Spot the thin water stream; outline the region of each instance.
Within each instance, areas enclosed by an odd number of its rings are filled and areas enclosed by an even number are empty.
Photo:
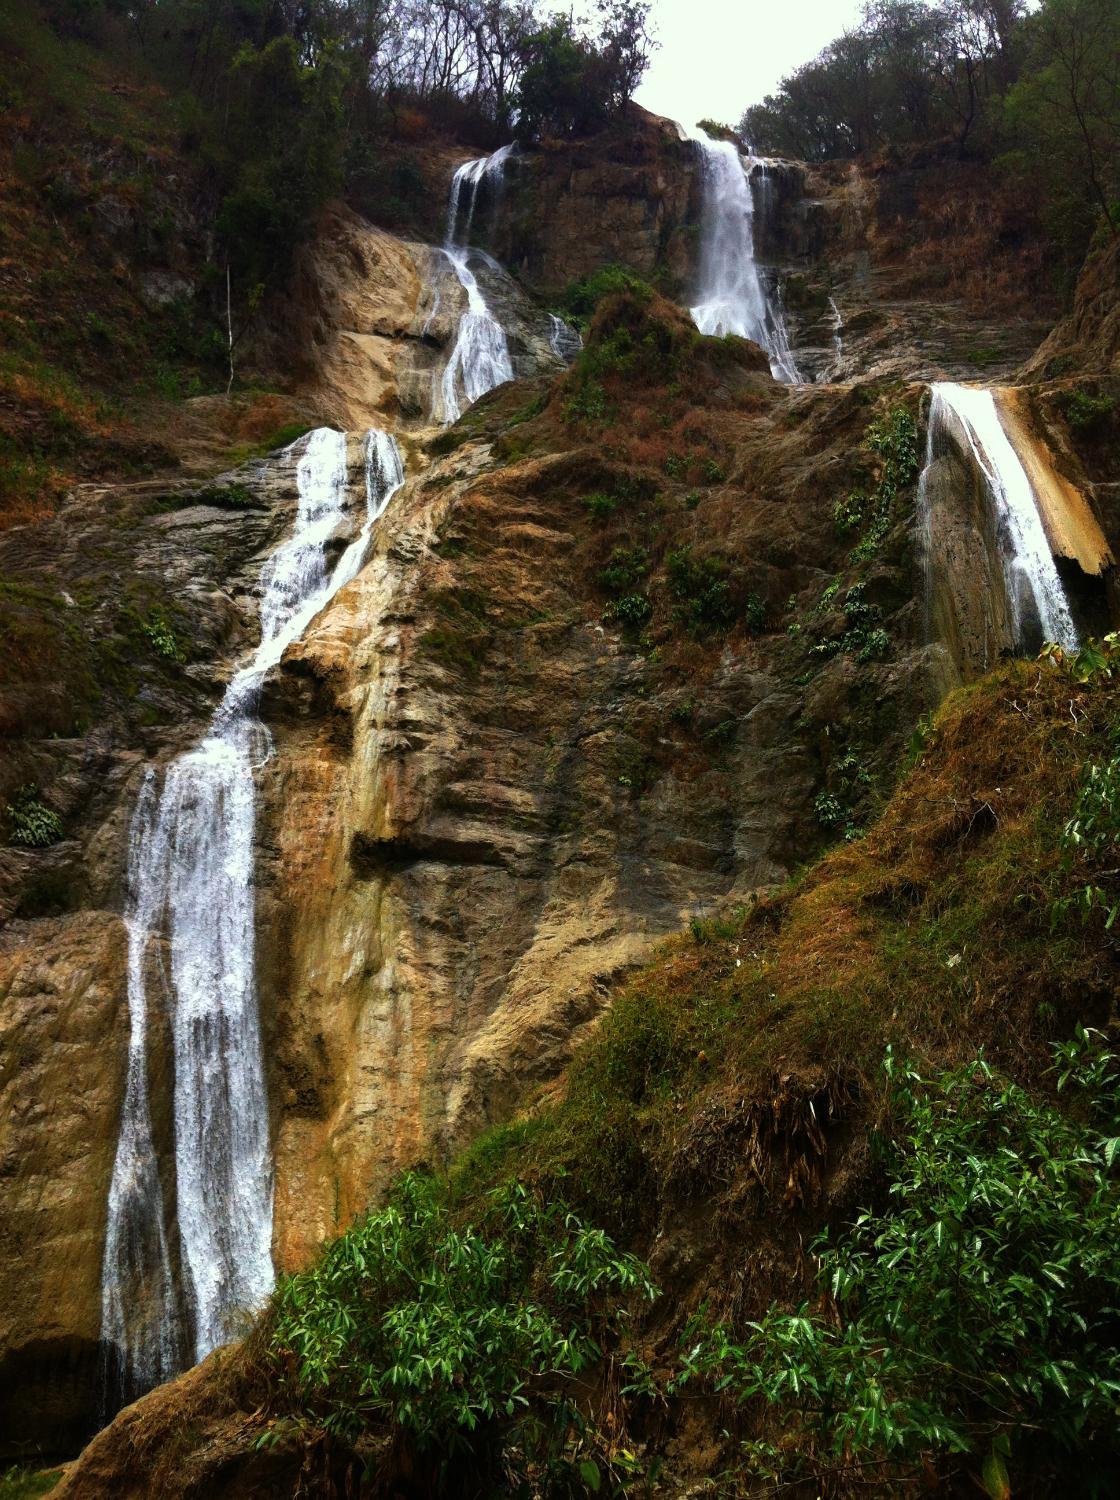
[[[131,826],[127,878],[129,1049],[125,1095],[110,1191],[102,1277],[102,1340],[108,1402],[135,1396],[228,1339],[236,1315],[259,1308],[272,1290],[272,1168],[256,983],[254,872],[255,774],[272,753],[271,736],[255,714],[264,677],[362,564],[373,525],[404,480],[400,453],[391,435],[371,430],[365,443],[366,510],[359,531],[331,568],[327,548],[345,521],[348,489],[346,434],[320,427],[303,440],[296,472],[298,500],[294,528],[261,570],[260,645],[230,681],[203,740],[165,767],[161,787],[154,768],[147,771]],[[179,1251],[178,1295],[148,1094],[150,1012],[157,1007],[169,1012],[173,1059],[174,1215]]]

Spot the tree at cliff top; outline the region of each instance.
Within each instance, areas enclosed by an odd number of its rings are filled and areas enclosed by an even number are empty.
[[[545,16],[537,0],[268,0],[150,0],[134,6],[122,0],[44,0],[44,12],[58,31],[113,50],[130,51],[182,99],[188,149],[205,163],[220,204],[217,220],[221,262],[229,264],[242,302],[253,303],[260,287],[286,268],[294,245],[311,229],[321,203],[357,178],[366,204],[383,173],[380,159],[407,121],[407,133],[424,136],[434,124],[488,145],[508,136],[515,123],[521,136],[583,134],[600,129],[624,110],[643,74],[650,50],[645,0],[599,0],[594,28]],[[394,191],[417,191],[423,184],[397,181]]]
[[[1101,222],[1114,239],[1120,234],[1120,0],[1049,0],[1024,24],[1025,64],[1022,77],[1006,97],[1005,116],[1008,138],[1015,143],[1006,160],[1019,174],[1037,180],[1045,190],[1051,232],[1064,244],[1083,245],[1097,222]]]
[[[1021,0],[867,0],[861,22],[784,80],[777,92],[746,111],[740,128],[757,149],[812,160],[847,157],[886,147],[912,147],[941,140],[954,142],[958,151],[994,160],[1038,203],[1059,259],[1068,266],[1078,262],[1096,223],[1116,234],[1120,222],[1120,0],[1044,0],[1030,13]]]
[[[950,135],[962,150],[987,126],[990,102],[1014,75],[1019,31],[1025,6],[1017,0],[866,0],[860,25],[833,41],[812,61],[783,80],[777,92],[746,111],[740,128],[759,149],[815,160],[855,155],[888,144],[907,144]]]

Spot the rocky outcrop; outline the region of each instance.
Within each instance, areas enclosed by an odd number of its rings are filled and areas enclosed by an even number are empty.
[[[1113,237],[1105,244],[1089,254],[1079,277],[1070,314],[1059,322],[1029,362],[1024,372],[1027,377],[1042,378],[1063,375],[1075,370],[1087,373],[1120,374],[1120,238]]]
[[[670,285],[684,292],[695,260],[699,194],[698,155],[675,123],[633,106],[625,123],[589,140],[547,141],[540,149],[518,152],[508,160],[505,180],[497,194],[481,198],[474,233],[534,291],[553,297],[572,281],[611,263],[626,265],[647,279],[667,277]]]

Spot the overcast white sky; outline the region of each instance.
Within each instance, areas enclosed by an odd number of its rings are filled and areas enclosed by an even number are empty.
[[[691,126],[704,117],[735,125],[744,108],[771,92],[782,76],[813,57],[826,44],[854,22],[861,8],[860,0],[653,0],[651,14],[660,44],[636,100],[646,108]]]

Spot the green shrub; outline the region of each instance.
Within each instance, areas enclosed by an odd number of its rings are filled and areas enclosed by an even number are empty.
[[[696,634],[728,629],[735,619],[736,611],[729,580],[730,564],[722,554],[710,553],[700,558],[693,557],[691,546],[686,545],[669,551],[665,560],[671,592],[676,601],[674,616]]]
[[[185,652],[173,628],[161,610],[153,610],[140,623],[140,631],[157,656],[165,660],[177,662],[184,660]]]
[[[834,509],[834,524],[837,536],[843,537],[856,530],[863,524],[868,504],[868,496],[864,490],[855,490],[836,502]]]
[[[828,769],[828,787],[817,794],[814,803],[814,813],[822,829],[839,832],[847,841],[858,837],[861,831],[855,820],[855,808],[871,788],[872,779],[855,750],[848,750],[834,761]]]
[[[262,441],[261,448],[263,452],[268,453],[288,447],[305,435],[310,430],[306,422],[294,422],[283,425]]]
[[[566,405],[566,414],[571,418],[598,422],[605,421],[611,410],[604,388],[598,380],[586,378]]]
[[[1120,1066],[1098,1037],[1080,1030],[1072,1043],[1056,1048],[1058,1087],[1079,1095],[1072,1118],[997,1074],[982,1057],[929,1079],[888,1054],[889,1130],[880,1143],[893,1180],[879,1207],[864,1210],[834,1242],[823,1236],[815,1244],[822,1309],[806,1304],[793,1314],[774,1307],[741,1338],[725,1326],[693,1332],[677,1385],[704,1379],[735,1401],[778,1405],[798,1425],[799,1449],[822,1461],[898,1463],[883,1475],[901,1478],[930,1454],[968,1454],[982,1488],[1006,1496],[1021,1452],[1023,1483],[1029,1485],[1040,1440],[1078,1453],[1084,1494],[1103,1494],[1094,1471],[1094,1449],[1113,1457],[1120,1363],[1115,1310],[1120,1304],[1120,1262],[1115,1249],[1120,1220],[1120,1186],[1112,1169],[1120,1147]]]
[[[604,520],[617,510],[620,501],[616,496],[602,491],[598,491],[582,499],[582,503],[589,515],[598,520]]]
[[[386,1207],[365,1217],[332,1244],[314,1267],[280,1282],[270,1347],[282,1395],[298,1413],[311,1412],[328,1431],[351,1441],[375,1423],[391,1424],[419,1454],[441,1467],[456,1459],[486,1473],[501,1461],[519,1479],[544,1467],[553,1483],[563,1476],[578,1493],[597,1488],[606,1444],[566,1393],[565,1382],[596,1367],[617,1342],[631,1304],[656,1297],[647,1268],[557,1201],[547,1203],[516,1182],[489,1195],[481,1222],[456,1225],[450,1216],[444,1186],[432,1178],[410,1173],[401,1180]]]
[[[890,654],[891,644],[889,635],[880,623],[882,611],[879,607],[865,601],[863,584],[855,584],[845,594],[842,606],[846,625],[842,632],[828,636],[813,646],[812,655],[820,657],[831,657],[844,652],[853,651],[857,653],[857,660],[864,662],[886,658]],[[834,605],[839,586],[838,581],[826,589],[816,607],[818,613]]]
[[[604,621],[618,623],[626,630],[637,630],[648,621],[652,613],[652,605],[647,595],[640,593],[629,593],[611,602],[603,614]]]
[[[907,407],[897,406],[870,424],[864,435],[864,446],[880,460],[880,475],[874,490],[869,494],[861,489],[854,490],[834,505],[834,526],[839,537],[867,528],[849,558],[854,563],[868,561],[875,553],[891,527],[896,499],[917,477],[920,465],[917,427]]]
[[[240,510],[254,508],[259,502],[246,485],[238,480],[225,485],[213,484],[208,485],[189,498],[191,502],[225,509]]]
[[[742,617],[744,625],[748,632],[753,635],[762,633],[765,627],[767,619],[767,610],[765,602],[757,595],[752,593],[747,596],[742,609]]]
[[[1096,395],[1083,389],[1074,389],[1062,393],[1058,401],[1070,428],[1079,431],[1089,431],[1098,427],[1113,413],[1115,406],[1114,398],[1109,395]]]
[[[13,801],[7,805],[6,810],[9,826],[9,842],[14,845],[31,848],[42,848],[58,842],[63,836],[62,822],[58,815],[41,801],[37,785],[32,783],[21,786],[13,795]]]
[[[612,551],[608,564],[598,575],[600,585],[611,593],[622,594],[632,590],[649,572],[649,556],[642,547],[628,547],[618,546]]]
[[[595,309],[604,298],[620,293],[629,293],[647,301],[653,294],[653,289],[640,278],[626,268],[618,265],[608,265],[569,284],[560,299],[558,311],[586,332]]]

